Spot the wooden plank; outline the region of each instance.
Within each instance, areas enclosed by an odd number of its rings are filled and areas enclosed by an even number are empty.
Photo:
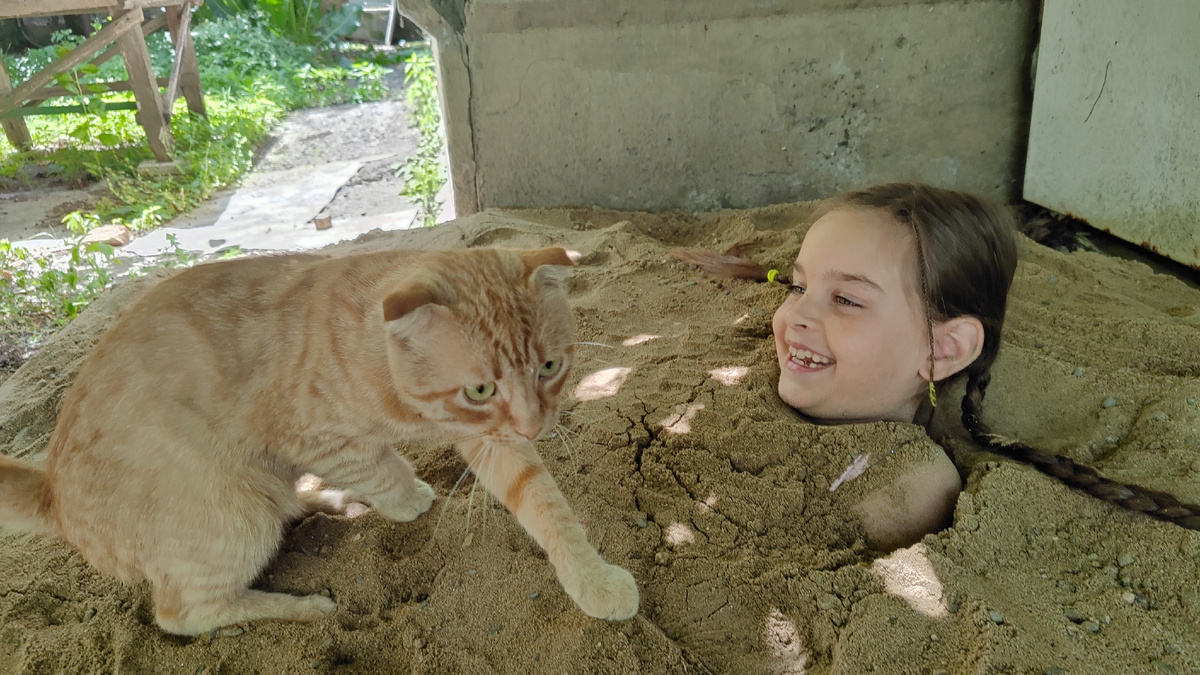
[[[177,6],[187,3],[189,0],[118,0],[114,1],[98,0],[1,0],[0,5],[0,18],[15,18],[39,16],[101,12],[109,12],[115,4],[119,10],[141,8]]]
[[[164,108],[169,118],[174,102],[179,92],[180,80],[184,63],[186,47],[186,37],[190,36],[191,7],[186,5],[181,8],[170,8],[165,11],[171,18],[169,22],[175,54],[169,80],[164,96]]]
[[[163,102],[158,90],[145,40],[140,31],[130,32],[126,31],[119,39],[125,63],[138,105],[137,120],[145,130],[151,150],[159,161],[170,161],[173,142],[163,109]],[[128,14],[135,15],[140,23],[143,14],[141,9],[131,9]]]
[[[31,148],[32,142],[27,126],[22,119],[16,120],[7,120],[0,123],[7,138],[12,145],[22,151]],[[11,90],[11,82],[1,53],[0,56],[0,95]]]
[[[94,0],[7,0],[0,5],[0,18],[10,18],[62,14],[75,14],[84,13],[95,10],[107,10],[103,3],[98,3]]]
[[[179,70],[179,85],[186,100],[190,111],[201,116],[207,116],[203,98],[195,50],[189,27],[192,7],[187,6],[177,9],[167,9],[166,16],[176,49],[176,61],[172,76]],[[178,93],[173,86],[168,88],[171,103],[167,105],[167,110],[172,110],[175,97]],[[203,4],[201,0],[196,5]]]
[[[122,7],[127,9],[142,8],[142,9],[160,7],[174,7],[189,4],[192,0],[121,0]]]
[[[17,119],[30,116],[45,115],[57,115],[73,113],[86,113],[90,110],[85,105],[73,105],[71,106],[42,106],[24,107],[1,114],[0,119]],[[106,104],[107,110],[136,110],[138,105],[134,102],[114,102]]]
[[[76,96],[78,95],[62,87],[47,87],[38,92],[33,96],[25,100],[26,105],[39,103],[54,98]],[[132,84],[128,81],[117,81],[113,82],[103,82],[108,88],[107,92],[117,92],[132,91]],[[156,83],[158,87],[165,87],[168,83],[168,79],[164,77],[156,78]]]
[[[130,29],[138,26],[142,18],[141,9],[122,14],[70,52],[58,59],[7,94],[0,95],[0,112],[6,112],[15,108],[53,80],[57,74],[77,67],[115,39],[122,39],[130,34]],[[143,36],[139,32],[134,37],[146,50]]]

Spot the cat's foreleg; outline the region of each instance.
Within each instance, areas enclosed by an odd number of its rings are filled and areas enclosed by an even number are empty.
[[[435,493],[428,484],[417,478],[410,463],[394,449],[389,448],[374,451],[348,447],[340,451],[334,456],[308,464],[306,470],[337,486],[349,491],[353,496],[365,499],[383,516],[403,523],[413,520],[428,510],[434,501]]]
[[[544,465],[533,444],[488,448],[484,444],[460,450],[488,489],[501,501],[546,552],[565,591],[587,615],[612,620],[623,620],[637,614],[639,598],[636,582],[628,570],[607,563],[589,543],[579,521]],[[482,458],[482,453],[495,452],[495,457]]]

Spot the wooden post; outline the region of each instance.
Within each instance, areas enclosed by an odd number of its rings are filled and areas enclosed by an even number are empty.
[[[28,150],[32,145],[31,137],[24,119],[18,118],[16,119],[0,121],[5,134],[10,143],[19,150]],[[0,55],[0,98],[12,90],[11,81],[7,72],[2,55]]]
[[[177,84],[186,100],[189,110],[202,116],[207,116],[202,94],[194,45],[190,32],[191,3],[186,3],[181,6],[166,8],[166,15],[176,54],[175,62],[171,75],[172,85]],[[168,86],[168,114],[177,92],[174,86]]]
[[[151,63],[148,49],[141,31],[126,31],[119,39],[123,56],[138,106],[136,117],[138,122],[146,131],[150,148],[159,162],[170,162],[173,142]],[[139,24],[143,18],[143,10],[139,7],[126,12],[135,16]]]

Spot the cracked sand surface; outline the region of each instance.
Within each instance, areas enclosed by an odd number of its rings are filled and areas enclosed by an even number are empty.
[[[330,592],[339,604],[333,615],[313,625],[260,622],[190,641],[167,636],[153,626],[146,587],[124,587],[92,570],[64,544],[49,538],[0,537],[0,671],[6,672],[361,673],[823,673],[1186,672],[1200,671],[1200,534],[1119,511],[1022,466],[969,449],[956,429],[958,391],[946,392],[937,422],[968,481],[951,526],[910,552],[906,570],[932,569],[943,593],[911,603],[887,591],[849,505],[940,448],[917,426],[889,423],[822,428],[804,423],[774,395],[776,368],[769,323],[783,288],[704,279],[666,254],[671,245],[725,246],[751,238],[763,243],[756,257],[775,266],[789,264],[799,245],[811,204],[689,216],[577,209],[478,214],[434,229],[372,234],[334,250],[351,251],[380,247],[563,246],[583,254],[570,284],[578,339],[608,346],[580,345],[558,434],[538,444],[547,464],[605,559],[631,569],[642,593],[640,615],[620,624],[589,619],[563,594],[543,553],[494,499],[471,499],[470,478],[447,500],[465,465],[447,444],[409,448],[418,472],[440,495],[430,513],[400,525],[370,513],[353,520],[315,515],[293,528],[258,587],[295,593]],[[1141,266],[1088,253],[1061,254],[1024,241],[1007,330],[983,414],[997,431],[1095,463],[1106,474],[1200,502],[1200,293]],[[112,290],[0,388],[0,451],[34,460],[45,444],[63,388],[112,315],[150,281]],[[613,368],[628,368],[612,395],[569,397],[587,376]],[[830,492],[829,487],[862,452],[876,457],[867,472]],[[735,367],[747,369],[732,385],[711,374]],[[940,601],[946,616],[927,615]]]

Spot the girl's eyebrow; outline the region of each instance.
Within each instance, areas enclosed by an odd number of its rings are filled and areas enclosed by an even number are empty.
[[[825,273],[825,277],[829,280],[861,283],[866,285],[881,293],[886,295],[886,291],[877,284],[865,276],[836,270],[830,270]],[[793,266],[793,278],[803,275],[803,271],[798,263]]]
[[[883,288],[865,276],[834,270],[830,270],[824,275],[828,279],[850,282],[861,283],[873,288],[880,293],[886,294]]]

